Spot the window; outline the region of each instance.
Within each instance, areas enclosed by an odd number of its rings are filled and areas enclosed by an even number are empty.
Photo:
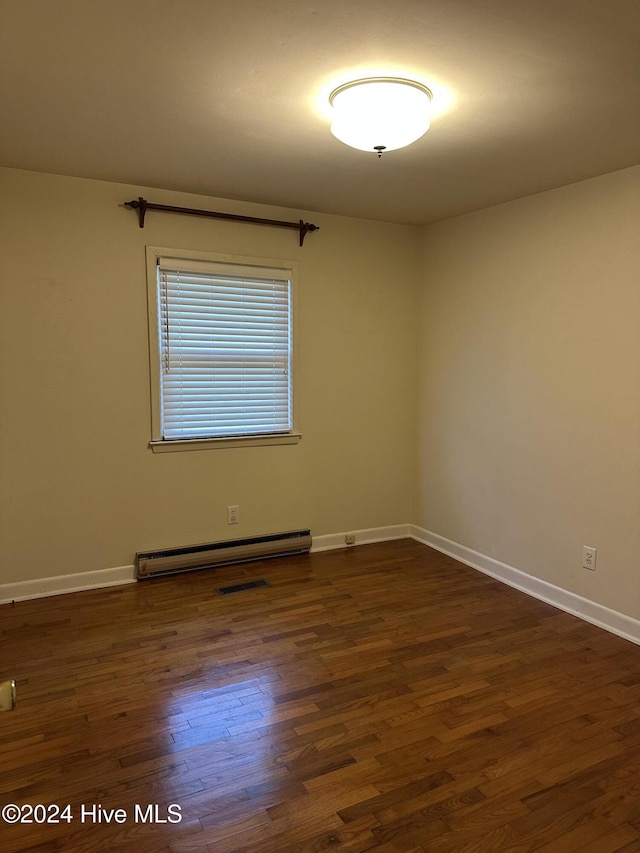
[[[148,253],[150,344],[152,375],[152,449],[197,449],[215,445],[293,443],[301,437],[294,430],[293,401],[293,312],[295,265],[274,261],[260,261],[149,248]]]

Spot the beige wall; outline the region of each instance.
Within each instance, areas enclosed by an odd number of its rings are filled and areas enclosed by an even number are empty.
[[[418,463],[415,521],[424,528],[523,571],[639,619],[640,612],[640,166],[434,225],[424,230],[420,321]],[[597,573],[591,573],[580,567],[583,544],[598,548]]]
[[[640,618],[640,585],[636,580],[640,539],[640,168],[634,168],[420,229],[205,198],[159,190],[0,169],[0,408],[0,584],[128,565],[136,551],[306,526],[316,535],[413,521],[420,527],[621,612]],[[303,439],[300,445],[154,454],[149,449],[149,392],[144,245],[297,260],[300,265],[300,373],[298,385]],[[306,218],[322,226],[300,250],[295,232],[151,213],[144,231],[121,202],[141,194],[155,201],[285,219]],[[581,568],[582,544],[599,548],[596,574]],[[226,504],[240,504],[242,521],[236,528],[226,525]]]
[[[415,436],[415,291],[420,242],[418,229],[204,198],[160,190],[0,169],[1,256],[0,261],[0,529],[2,560],[0,584],[132,564],[135,551],[310,526],[315,535],[407,522],[410,518]],[[298,384],[302,438],[300,445],[154,454],[146,447],[150,434],[145,245],[298,260],[300,273],[299,335],[300,365]],[[296,232],[149,212],[144,230],[138,228],[136,215],[121,204],[140,195],[158,202],[291,220],[306,218],[322,227],[299,249]],[[240,504],[242,522],[233,528],[226,525],[226,504]]]

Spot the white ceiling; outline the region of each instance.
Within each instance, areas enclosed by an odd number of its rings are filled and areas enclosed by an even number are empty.
[[[426,223],[640,163],[640,0],[143,0],[0,0],[0,165],[159,187],[325,212],[408,223]],[[417,78],[435,91],[432,129],[412,146],[381,158],[345,147],[331,136],[325,106],[327,93],[339,83],[368,74],[393,74]]]

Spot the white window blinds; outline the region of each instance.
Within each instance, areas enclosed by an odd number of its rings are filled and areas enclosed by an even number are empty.
[[[291,284],[289,271],[165,258],[158,258],[158,298],[162,439],[167,440],[246,436],[289,432],[292,428],[291,369]]]

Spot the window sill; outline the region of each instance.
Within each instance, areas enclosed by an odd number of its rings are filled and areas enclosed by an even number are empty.
[[[149,446],[154,453],[201,450],[206,450],[226,448],[275,445],[285,445],[298,444],[302,437],[300,433],[288,433],[284,434],[246,436],[221,438],[156,441],[149,442]]]

